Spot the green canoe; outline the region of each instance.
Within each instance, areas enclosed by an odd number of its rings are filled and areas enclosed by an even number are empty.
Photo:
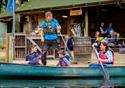
[[[90,77],[88,78],[93,77],[103,77],[103,72],[101,67],[92,67],[94,68],[90,67],[58,67],[46,66],[42,66],[26,65],[17,64],[7,63],[0,63],[0,77],[63,77],[61,78],[66,77]],[[109,67],[105,68],[108,73],[110,76],[111,77],[125,77],[125,67],[119,67],[113,66],[115,67]]]

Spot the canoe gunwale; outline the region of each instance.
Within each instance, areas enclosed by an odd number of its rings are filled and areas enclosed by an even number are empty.
[[[36,77],[45,78],[49,77],[54,78],[88,78],[88,77],[92,78],[99,77],[103,77],[103,72],[101,67],[64,67],[48,66],[41,66],[31,65],[23,64],[7,63],[0,63],[0,77],[27,77],[27,78],[30,77],[34,77],[34,78]],[[125,66],[114,66],[112,67],[105,67],[105,68],[110,76],[111,77],[125,77]]]

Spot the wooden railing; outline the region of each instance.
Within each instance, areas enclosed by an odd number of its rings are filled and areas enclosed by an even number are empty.
[[[41,38],[36,36],[35,37],[29,36],[31,37],[26,37],[27,44],[27,48],[32,44],[32,45],[36,45],[37,48],[40,53],[42,54],[42,48],[41,48],[43,44],[41,41]],[[55,49],[52,48],[52,49],[48,51],[47,56],[47,58],[51,58],[55,59],[56,58],[55,55]],[[27,49],[27,54],[29,53],[29,49]],[[28,42],[29,42],[29,43],[28,44]]]
[[[40,42],[40,37],[26,37],[27,41],[29,40],[33,45],[37,45],[36,46],[38,50],[38,51],[42,53],[40,46],[38,46],[38,44],[33,40],[39,40]]]
[[[14,47],[15,53],[15,58],[18,58],[16,59],[20,58],[24,59],[27,54],[29,54],[31,45],[36,45],[39,52],[42,53],[41,46],[42,48],[42,43],[40,37],[38,36],[28,36],[25,34],[16,34],[15,37],[15,46],[14,44],[15,49]],[[111,48],[115,50],[120,51],[121,47],[120,49],[118,44],[123,44],[124,46],[125,44],[124,45],[125,41],[125,38],[117,38],[116,41],[117,42],[119,43],[116,45],[112,47]],[[54,58],[55,60],[56,54],[55,49],[52,48],[48,53],[47,57],[50,58]],[[92,40],[96,38],[91,38]],[[63,46],[64,48],[64,45]]]
[[[42,49],[41,51],[43,43],[42,44],[41,40],[39,36],[27,36],[26,34],[16,33],[15,36],[15,43],[14,48],[15,52],[14,50],[15,56],[13,57],[17,60],[22,59],[24,59],[26,55],[30,53],[30,49],[32,45],[36,45],[37,48],[40,53],[42,53]],[[57,55],[55,51],[56,50],[52,48],[52,49],[48,51],[47,56],[48,58],[52,58],[55,59]],[[63,43],[62,46],[64,45]]]
[[[121,37],[123,38],[120,37],[118,38],[108,38],[111,39],[115,39],[115,43],[108,42],[109,47],[113,49],[115,51],[120,52],[121,49],[125,49],[125,38]],[[95,38],[90,38],[93,40],[91,41],[95,40]],[[93,41],[93,43],[94,43],[94,42]],[[122,48],[122,46],[123,46],[123,47]],[[124,52],[125,52],[125,51],[124,50]]]

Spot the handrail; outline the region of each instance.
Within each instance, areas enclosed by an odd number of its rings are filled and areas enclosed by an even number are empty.
[[[36,45],[36,47],[42,54],[41,48],[34,42],[32,37],[26,37],[29,41],[30,39],[30,42],[34,45]]]
[[[111,39],[125,39],[125,37],[120,37],[118,38],[108,38]],[[95,38],[90,38],[93,39],[97,39]]]

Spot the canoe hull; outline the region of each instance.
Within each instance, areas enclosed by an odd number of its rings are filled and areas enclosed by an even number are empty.
[[[57,67],[41,66],[25,65],[16,64],[6,63],[0,63],[0,77],[90,77],[88,78],[93,77],[103,77],[103,72],[101,67],[93,67],[95,68],[87,67]],[[110,76],[111,77],[124,77],[125,75],[125,67],[109,67],[105,68],[105,69]]]

